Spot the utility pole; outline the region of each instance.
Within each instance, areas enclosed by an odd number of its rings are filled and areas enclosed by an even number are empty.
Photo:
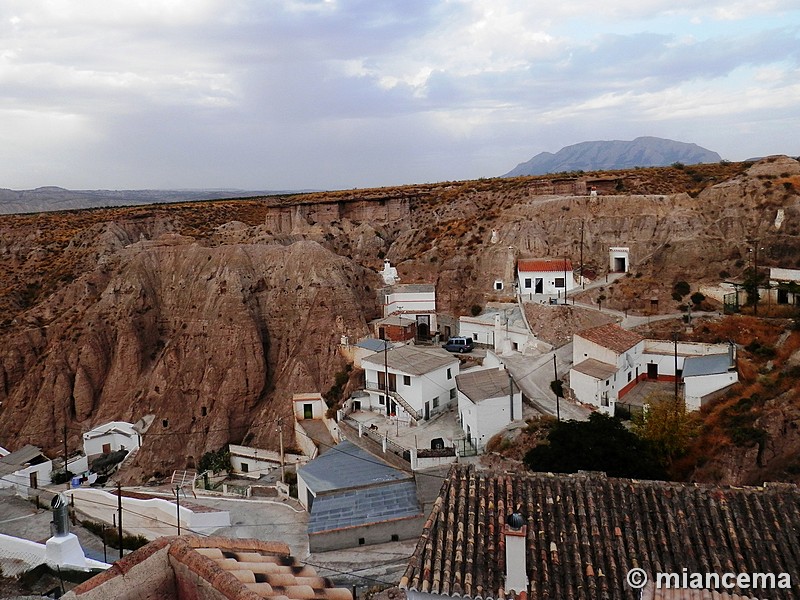
[[[118,536],[119,554],[119,558],[122,559],[123,557],[123,542],[122,544],[123,536],[122,513],[122,504],[121,487],[121,483],[117,481],[118,507]]]
[[[674,348],[674,362],[675,384],[674,394],[675,408],[677,413],[678,401],[678,358],[677,349],[678,333],[674,332],[672,338],[673,336]]]
[[[554,352],[553,357],[554,377],[554,381],[558,381],[558,375],[556,361],[556,355]],[[560,397],[558,393],[556,393],[557,413],[557,421],[560,422]]]
[[[567,279],[567,259],[565,256],[564,261],[564,305],[567,305],[567,292],[568,288]]]
[[[64,453],[64,473],[66,480],[65,484],[68,491],[70,488],[70,479],[67,475],[68,471],[67,464],[68,457],[67,442],[67,435],[66,412],[65,415],[65,419],[63,429]]]
[[[507,370],[509,381],[509,389],[510,411],[510,420],[513,421],[514,419],[514,409],[513,386],[513,379],[511,373]]]
[[[176,494],[176,498],[177,524],[177,535],[180,536],[181,534],[180,510],[180,502],[179,498],[180,486],[176,486],[175,490]]]
[[[281,472],[281,482],[285,484],[285,461],[284,456],[283,433],[283,419],[281,416],[278,420],[278,426],[279,440],[280,450]]]
[[[583,275],[583,255],[584,233],[584,226],[585,222],[582,220],[581,224],[580,247],[580,276],[581,284],[582,288],[585,287]]]

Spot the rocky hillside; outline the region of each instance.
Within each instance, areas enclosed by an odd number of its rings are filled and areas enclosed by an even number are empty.
[[[112,419],[135,420],[152,413],[156,418],[135,461],[142,477],[192,465],[204,453],[230,441],[252,440],[276,448],[276,419],[289,416],[291,393],[328,390],[345,364],[337,351],[342,334],[355,339],[367,333],[367,321],[377,316],[378,271],[385,256],[397,265],[403,282],[435,281],[441,309],[461,315],[509,290],[517,256],[569,256],[577,266],[582,235],[585,268],[604,276],[609,245],[631,246],[632,275],[606,291],[606,306],[624,305],[632,311],[653,296],[664,298],[664,311],[675,308],[668,300],[676,278],[695,283],[718,280],[720,271],[741,274],[748,258],[746,238],[759,237],[765,264],[797,265],[800,254],[800,162],[775,156],[754,165],[710,165],[687,168],[640,169],[608,175],[618,180],[615,195],[586,196],[542,193],[556,184],[543,178],[499,179],[220,202],[9,216],[0,225],[0,445],[15,447],[29,441],[59,453],[62,427],[66,422],[70,448],[80,448],[82,431]],[[505,292],[494,291],[497,278],[509,282]]]
[[[693,144],[655,137],[640,137],[630,141],[596,141],[584,142],[565,147],[555,153],[543,152],[520,164],[503,177],[509,177],[578,171],[615,170],[639,167],[666,166],[675,163],[680,163],[692,165],[702,163],[715,163],[721,160],[720,154]]]

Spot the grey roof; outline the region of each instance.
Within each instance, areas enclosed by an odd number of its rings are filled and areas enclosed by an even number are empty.
[[[416,487],[413,481],[403,481],[373,487],[322,495],[315,498],[312,507],[308,528],[308,534],[324,532],[350,527],[366,525],[396,519],[421,516],[416,493]]]
[[[369,350],[376,352],[384,350],[384,344],[388,343],[389,348],[391,348],[393,343],[382,340],[374,338],[365,338],[356,344],[357,347]]]
[[[591,358],[589,358],[572,367],[573,369],[596,379],[607,379],[612,376],[617,372],[616,366]]]
[[[503,369],[485,369],[476,371],[467,372],[456,376],[456,384],[460,392],[467,396],[472,402],[477,403],[490,398],[509,397],[510,388],[509,373]]]
[[[435,284],[396,284],[396,285],[385,287],[381,290],[384,294],[403,293],[412,293],[435,292]]]
[[[729,354],[720,354],[692,357],[687,357],[684,362],[683,375],[684,378],[694,376],[719,374],[728,372],[731,365]]]
[[[40,456],[43,456],[41,449],[29,444],[20,449],[7,455],[7,456],[0,458],[0,462],[8,465],[21,466]]]
[[[406,327],[415,323],[415,319],[410,317],[403,317],[398,314],[393,314],[386,317],[374,320],[370,323],[377,325],[393,325],[397,326]]]
[[[378,458],[349,441],[343,441],[298,470],[298,473],[311,491],[315,494],[410,479],[410,475],[402,471],[393,468]]]
[[[439,369],[452,364],[458,364],[460,360],[452,354],[440,348],[423,347],[408,345],[403,345],[389,350],[386,354],[386,360],[389,368],[412,375],[422,375]],[[362,364],[367,363],[384,367],[384,355],[382,353],[369,356],[362,360]]]

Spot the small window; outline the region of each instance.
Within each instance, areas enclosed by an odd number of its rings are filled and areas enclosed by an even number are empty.
[[[526,278],[524,282],[524,286],[527,290],[528,289],[532,287],[532,279],[530,278]]]
[[[241,465],[241,471],[244,473],[248,473],[249,471],[249,464],[245,462],[242,462]]]
[[[609,384],[609,380],[606,380],[605,383],[606,386],[610,385]]]
[[[477,341],[478,339],[478,335],[477,333],[473,333],[472,335],[473,337],[473,341]]]
[[[207,416],[207,408],[206,406],[202,406],[201,409],[201,416]]]
[[[365,538],[361,537],[363,538],[359,538],[359,545],[364,545],[365,543]]]
[[[392,542],[396,542],[399,541],[399,535],[397,534],[392,534],[391,536],[391,540]]]
[[[450,400],[455,400],[457,396],[457,389],[455,388],[451,388],[450,391]]]
[[[168,419],[163,419],[162,422],[162,426],[165,428],[167,428],[169,425]]]
[[[385,398],[384,396],[380,396],[379,399],[379,404],[381,405],[385,405]]]
[[[494,283],[494,289],[499,291],[503,290],[504,286],[503,282],[500,280],[496,280]]]
[[[439,405],[439,399],[437,395],[432,401],[433,408],[437,408]]]
[[[403,378],[403,384],[406,386],[410,386],[411,384],[411,376],[408,375],[404,375]]]
[[[516,342],[512,342],[513,349],[514,351],[518,351],[519,349],[519,344]]]
[[[559,288],[564,288],[565,286],[565,280],[562,276],[562,278],[555,278],[554,287]]]
[[[451,368],[448,368],[447,371],[447,378],[448,380],[452,379],[452,377]]]

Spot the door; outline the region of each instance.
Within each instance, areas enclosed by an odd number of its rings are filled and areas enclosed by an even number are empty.
[[[29,475],[29,479],[30,487],[34,489],[38,489],[38,480],[37,473],[32,471]]]
[[[647,366],[647,375],[648,379],[654,380],[658,380],[658,365],[654,363],[649,363]]]
[[[424,407],[424,419],[429,421],[430,417],[430,402],[426,400]]]
[[[430,315],[416,315],[417,338],[423,340],[427,340],[430,334]]]
[[[102,449],[102,453],[105,454],[109,454],[111,451],[111,444],[109,443],[105,443],[107,444],[103,444]]]
[[[306,419],[313,419],[313,405],[310,403],[304,403],[303,408],[303,418]]]
[[[397,377],[395,373],[389,373],[389,391],[396,392],[397,390]]]
[[[614,270],[617,272],[626,272],[626,261],[624,257],[614,257]]]
[[[542,294],[543,292],[543,278],[536,278],[535,281],[535,288],[534,293],[538,294]]]

